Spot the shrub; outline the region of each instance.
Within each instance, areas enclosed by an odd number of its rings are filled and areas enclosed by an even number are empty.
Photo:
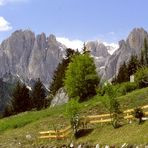
[[[98,87],[96,90],[98,95],[100,96],[104,96],[105,92],[105,86],[103,87]]]
[[[138,88],[137,83],[133,82],[134,83],[128,82],[124,82],[124,83],[113,85],[112,86],[113,88],[116,92],[116,96],[119,96],[126,95],[126,93],[130,92]],[[98,94],[102,96],[105,94],[107,94],[107,86],[103,86],[103,87],[98,89]]]
[[[138,88],[136,83],[134,81],[133,83],[129,82],[127,82],[119,84],[116,86],[118,90],[117,89],[118,93],[118,96],[122,95],[126,95],[126,93],[130,92]]]
[[[77,96],[76,98],[72,98],[69,102],[66,107],[66,114],[70,120],[70,123],[73,129],[74,133],[77,132],[79,124],[79,115],[80,107],[78,102],[79,98]]]
[[[118,113],[113,113],[112,118],[112,124],[114,128],[118,128],[122,126],[122,123],[123,115],[121,111]]]
[[[132,83],[130,82],[126,82],[125,84],[124,82],[124,87],[126,91],[127,92],[125,93],[130,92],[134,90],[137,89],[137,84],[133,82]]]
[[[143,67],[139,69],[135,74],[135,80],[137,84],[139,87],[140,88],[148,87],[148,67]]]
[[[117,88],[109,84],[107,84],[104,88],[105,91],[107,96],[108,96],[105,100],[101,100],[102,102],[109,111],[110,112],[110,116],[112,120],[112,122],[111,122],[114,128],[117,128],[121,126],[120,121],[121,121],[122,113],[120,106],[120,104],[118,100],[116,99],[117,95]]]
[[[135,108],[133,113],[135,118],[138,118],[139,120],[139,124],[142,123],[142,117],[144,117],[144,114],[142,108],[138,107],[139,108]]]

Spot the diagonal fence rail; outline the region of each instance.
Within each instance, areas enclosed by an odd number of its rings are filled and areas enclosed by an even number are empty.
[[[39,132],[40,136],[39,138],[44,139],[59,139],[66,138],[72,131],[71,126],[66,127],[65,129],[59,130],[52,130]]]

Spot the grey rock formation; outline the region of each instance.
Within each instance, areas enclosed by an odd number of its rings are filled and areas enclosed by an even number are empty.
[[[40,78],[41,80],[45,85],[45,86],[49,86],[50,81],[53,73],[57,65],[61,60],[63,55],[63,51],[61,50],[65,50],[66,47],[60,43],[56,41],[56,38],[53,34],[48,37],[43,33],[39,35],[35,36],[35,34],[29,30],[19,30],[12,33],[12,34],[9,38],[2,42],[0,46],[0,62],[1,66],[0,71],[0,77],[3,77],[4,74],[10,72],[13,74],[18,75],[23,79],[26,81],[33,79]]]
[[[57,105],[61,105],[67,103],[69,99],[69,98],[67,94],[63,88],[60,88],[57,92],[55,96],[51,102],[51,105],[49,106],[53,107]]]
[[[104,74],[102,73],[104,70],[106,60],[110,57],[110,55],[108,51],[108,47],[103,44],[103,43],[96,41],[89,41],[91,42],[87,42],[86,46],[87,48],[90,52],[90,53],[94,59],[95,64],[97,69],[98,74],[102,76]]]
[[[55,36],[51,34],[48,38],[44,33],[36,36],[33,32],[29,30],[18,30],[13,33],[8,39],[4,40],[0,46],[0,77],[3,77],[6,73],[10,73],[17,76],[25,82],[30,83],[28,82],[37,79],[35,78],[40,78],[44,85],[48,88],[52,77],[53,72],[63,57],[66,47],[62,44],[57,41]],[[97,72],[102,76],[102,79],[111,79],[114,75],[118,73],[118,70],[121,64],[125,61],[127,62],[132,54],[140,55],[140,49],[142,48],[145,36],[148,40],[148,33],[144,29],[140,28],[141,29],[134,29],[129,35],[126,41],[122,40],[119,43],[119,49],[115,51],[111,56],[108,51],[110,47],[104,45],[104,44],[97,41],[93,41],[87,42],[86,46],[90,52],[90,53],[94,59],[97,68]]]
[[[87,42],[86,46],[89,51],[90,51],[91,55],[98,57],[104,57],[105,58],[109,56],[111,54],[108,53],[108,49],[107,48],[103,43],[96,41],[91,41]]]
[[[10,73],[14,78],[16,77],[22,81],[27,83],[27,85],[32,86],[36,78],[40,78],[43,83],[48,88],[54,71],[58,64],[64,56],[66,47],[62,44],[57,41],[55,36],[51,34],[48,38],[44,33],[36,36],[33,32],[29,30],[17,30],[8,38],[1,43],[0,48],[0,77],[4,78],[4,82],[7,82],[8,77],[4,77]],[[111,56],[108,51],[113,48],[105,45],[97,41],[93,41],[87,42],[86,46],[90,52],[91,55],[94,59],[97,69],[98,75],[102,76],[102,80],[110,80],[113,76],[117,74],[120,66],[124,61],[127,62],[130,58],[132,54],[136,54],[140,57],[140,51],[143,46],[145,36],[148,41],[148,33],[144,29],[140,28],[136,28],[130,33],[126,41],[122,40],[119,43],[119,49],[115,51]],[[61,88],[52,103],[53,105],[57,104],[61,104],[67,102],[67,98],[62,89]],[[16,79],[12,80],[12,82]]]
[[[135,54],[139,56],[137,57],[140,57],[141,49],[143,46],[144,42],[144,38],[147,38],[148,41],[148,33],[142,28],[136,28],[132,30],[128,37],[126,41],[122,40],[119,43],[119,49],[114,52],[109,58],[106,62],[105,64],[105,68],[104,70],[102,79],[108,80],[112,78],[114,75],[118,74],[118,71],[121,64],[123,64],[124,60],[126,62],[128,62],[132,54],[136,55]]]

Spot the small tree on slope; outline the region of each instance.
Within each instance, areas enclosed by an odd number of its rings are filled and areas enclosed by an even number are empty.
[[[93,60],[89,55],[88,53],[85,54],[75,55],[72,59],[68,66],[68,67],[66,71],[65,76],[64,85],[68,93],[69,97],[74,98],[72,97],[77,97],[81,98],[79,100],[80,102],[83,101],[96,94],[96,87],[99,83],[99,78],[97,74],[95,65]]]

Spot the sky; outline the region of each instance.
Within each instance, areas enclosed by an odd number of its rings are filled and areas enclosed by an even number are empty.
[[[29,29],[38,34],[45,32],[48,37],[50,34],[54,34],[57,38],[57,40],[75,48],[75,46],[80,46],[86,41],[93,40],[97,40],[111,44],[117,44],[120,39],[126,39],[131,30],[136,27],[136,28],[143,27],[148,32],[148,13],[147,9],[148,5],[148,0],[0,0],[0,42],[10,36],[13,31],[20,29]]]

